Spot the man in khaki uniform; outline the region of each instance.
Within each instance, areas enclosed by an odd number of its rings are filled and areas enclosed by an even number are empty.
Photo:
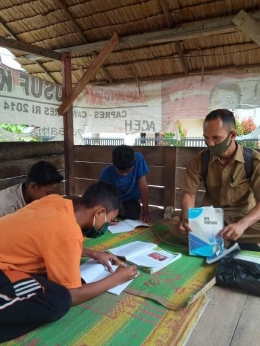
[[[208,164],[208,170],[206,182],[207,189],[202,202],[202,206],[209,206],[220,207],[224,209],[226,227],[218,234],[225,239],[227,245],[231,242],[239,242],[241,249],[260,250],[256,244],[260,243],[260,153],[252,149],[253,170],[251,178],[247,179],[245,168],[245,164],[243,152],[243,147],[236,142],[235,119],[233,113],[225,109],[218,109],[208,114],[204,121],[203,127],[205,143],[210,151],[210,156]],[[189,208],[195,207],[195,198],[201,184],[202,178],[202,151],[193,157],[189,163],[181,187],[183,192],[181,217],[175,217],[170,221],[169,228],[170,232],[187,243],[188,232],[192,230],[189,227],[187,214]],[[250,245],[247,243],[255,243]]]

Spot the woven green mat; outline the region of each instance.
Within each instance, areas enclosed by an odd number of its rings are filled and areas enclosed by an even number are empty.
[[[210,287],[209,283],[214,281],[212,281],[215,276],[215,265],[209,265],[205,263],[205,258],[188,256],[188,249],[182,246],[174,246],[161,241],[160,238],[172,243],[178,243],[177,239],[172,238],[168,231],[167,226],[159,224],[150,228],[140,228],[130,232],[113,235],[108,232],[102,237],[95,239],[86,239],[85,246],[104,251],[110,248],[122,245],[137,240],[151,242],[158,244],[163,249],[175,252],[181,252],[183,257],[161,270],[153,274],[148,274],[140,270],[139,275],[125,290],[128,293],[154,300],[158,302],[167,308],[177,310],[186,307],[206,287]]]
[[[107,293],[73,308],[60,320],[42,327],[13,341],[1,344],[5,346],[130,346],[148,346],[152,345],[177,346],[182,346],[194,327],[199,316],[207,304],[207,298],[201,294],[192,304],[188,304],[193,296],[197,294],[213,276],[214,266],[205,266],[203,259],[187,256],[187,250],[162,243],[151,229],[140,229],[132,232],[115,235],[107,233],[102,238],[86,240],[86,245],[102,250],[136,240],[150,241],[159,244],[164,248],[183,252],[183,258],[177,261],[160,272],[150,275],[140,271],[140,276],[134,280],[128,289],[128,293],[123,292],[118,296]],[[155,226],[156,232],[167,241],[177,241],[171,239],[165,226]],[[167,309],[166,304],[180,310]],[[150,299],[142,298],[146,295]],[[187,307],[180,309],[183,305]]]
[[[151,300],[129,294],[123,292],[120,296],[105,293],[94,299],[71,309],[61,320],[55,322],[41,327],[36,330],[13,341],[2,343],[3,346],[138,346],[149,346],[153,345],[176,346],[182,346],[195,324],[201,312],[207,303],[207,299],[202,296],[193,304],[185,309],[176,311],[170,310]]]

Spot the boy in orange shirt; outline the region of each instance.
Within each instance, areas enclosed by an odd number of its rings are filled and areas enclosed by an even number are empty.
[[[105,222],[109,222],[116,217],[121,206],[120,200],[113,186],[102,181],[89,187],[81,198],[80,204],[73,209],[72,201],[64,199],[58,195],[51,195],[33,202],[14,213],[0,218],[0,342],[11,340],[35,329],[43,324],[57,320],[64,316],[71,307],[82,303],[99,295],[107,290],[135,277],[137,271],[135,266],[125,268],[121,266],[117,257],[113,255],[83,248],[83,238],[81,228],[94,226],[97,231],[101,229]],[[82,255],[92,258],[105,265],[110,270],[109,260],[113,260],[120,267],[108,277],[95,283],[82,284],[80,274],[80,259]],[[40,275],[45,273],[45,277]]]

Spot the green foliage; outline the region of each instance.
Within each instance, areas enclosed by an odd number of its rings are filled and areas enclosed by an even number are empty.
[[[2,128],[5,130],[15,134],[22,134],[24,131],[28,126],[29,125],[21,124],[6,124],[0,123],[0,128]],[[38,141],[36,138],[28,136],[26,139],[18,136],[18,140],[21,141]],[[0,137],[0,141],[2,142],[6,142],[5,141],[4,139]]]
[[[242,136],[250,133],[256,129],[257,127],[255,123],[254,122],[253,118],[250,115],[248,118],[244,118],[241,122],[239,118],[239,117],[236,116],[236,131],[238,136]]]
[[[256,139],[254,140],[245,140],[239,141],[239,144],[244,145],[242,146],[248,147],[253,149],[257,149],[259,148],[258,144],[258,140]]]
[[[179,132],[180,138],[180,140],[175,139],[175,133],[171,132],[163,132],[160,134],[162,138],[168,139],[161,142],[161,145],[172,146],[185,146],[185,141],[181,140],[182,138],[186,138],[187,130],[183,128],[181,122],[179,121],[177,121],[177,127]]]
[[[28,125],[18,124],[4,124],[0,123],[0,127],[12,133],[18,134],[23,133],[23,131],[27,126]]]
[[[181,122],[179,121],[177,121],[177,127],[179,132],[180,138],[186,138],[187,134],[187,129],[182,128]]]
[[[250,133],[256,129],[257,127],[252,117],[245,118],[241,121],[236,115],[236,131],[238,136],[242,136]],[[255,140],[247,140],[239,141],[240,144],[247,147],[256,149],[257,147],[258,149],[258,141],[257,139]]]

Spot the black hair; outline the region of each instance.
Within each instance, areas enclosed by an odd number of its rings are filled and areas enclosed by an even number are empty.
[[[63,180],[64,180],[63,176],[59,173],[54,165],[48,162],[44,161],[40,161],[32,165],[27,175],[25,183],[28,185],[32,182],[39,186],[44,186],[51,185],[59,183]]]
[[[134,164],[135,158],[134,154],[134,150],[129,146],[125,145],[120,145],[115,148],[112,153],[112,160],[115,167],[120,170],[125,171],[132,168]]]
[[[218,109],[209,113],[206,117],[204,121],[204,123],[208,121],[213,120],[219,118],[221,119],[224,127],[228,127],[231,130],[235,130],[236,126],[235,118],[233,112],[230,111],[226,109]]]
[[[223,90],[227,92],[232,92],[236,94],[237,98],[238,104],[240,104],[241,98],[241,90],[238,84],[226,82],[218,84],[212,89],[211,90],[209,96],[210,101],[218,90]]]
[[[119,211],[122,210],[122,203],[117,192],[116,187],[108,183],[104,182],[97,182],[97,183],[90,185],[81,197],[80,202],[81,206],[83,204],[87,209],[92,208],[99,205],[103,206],[106,210],[107,213],[118,209]]]

